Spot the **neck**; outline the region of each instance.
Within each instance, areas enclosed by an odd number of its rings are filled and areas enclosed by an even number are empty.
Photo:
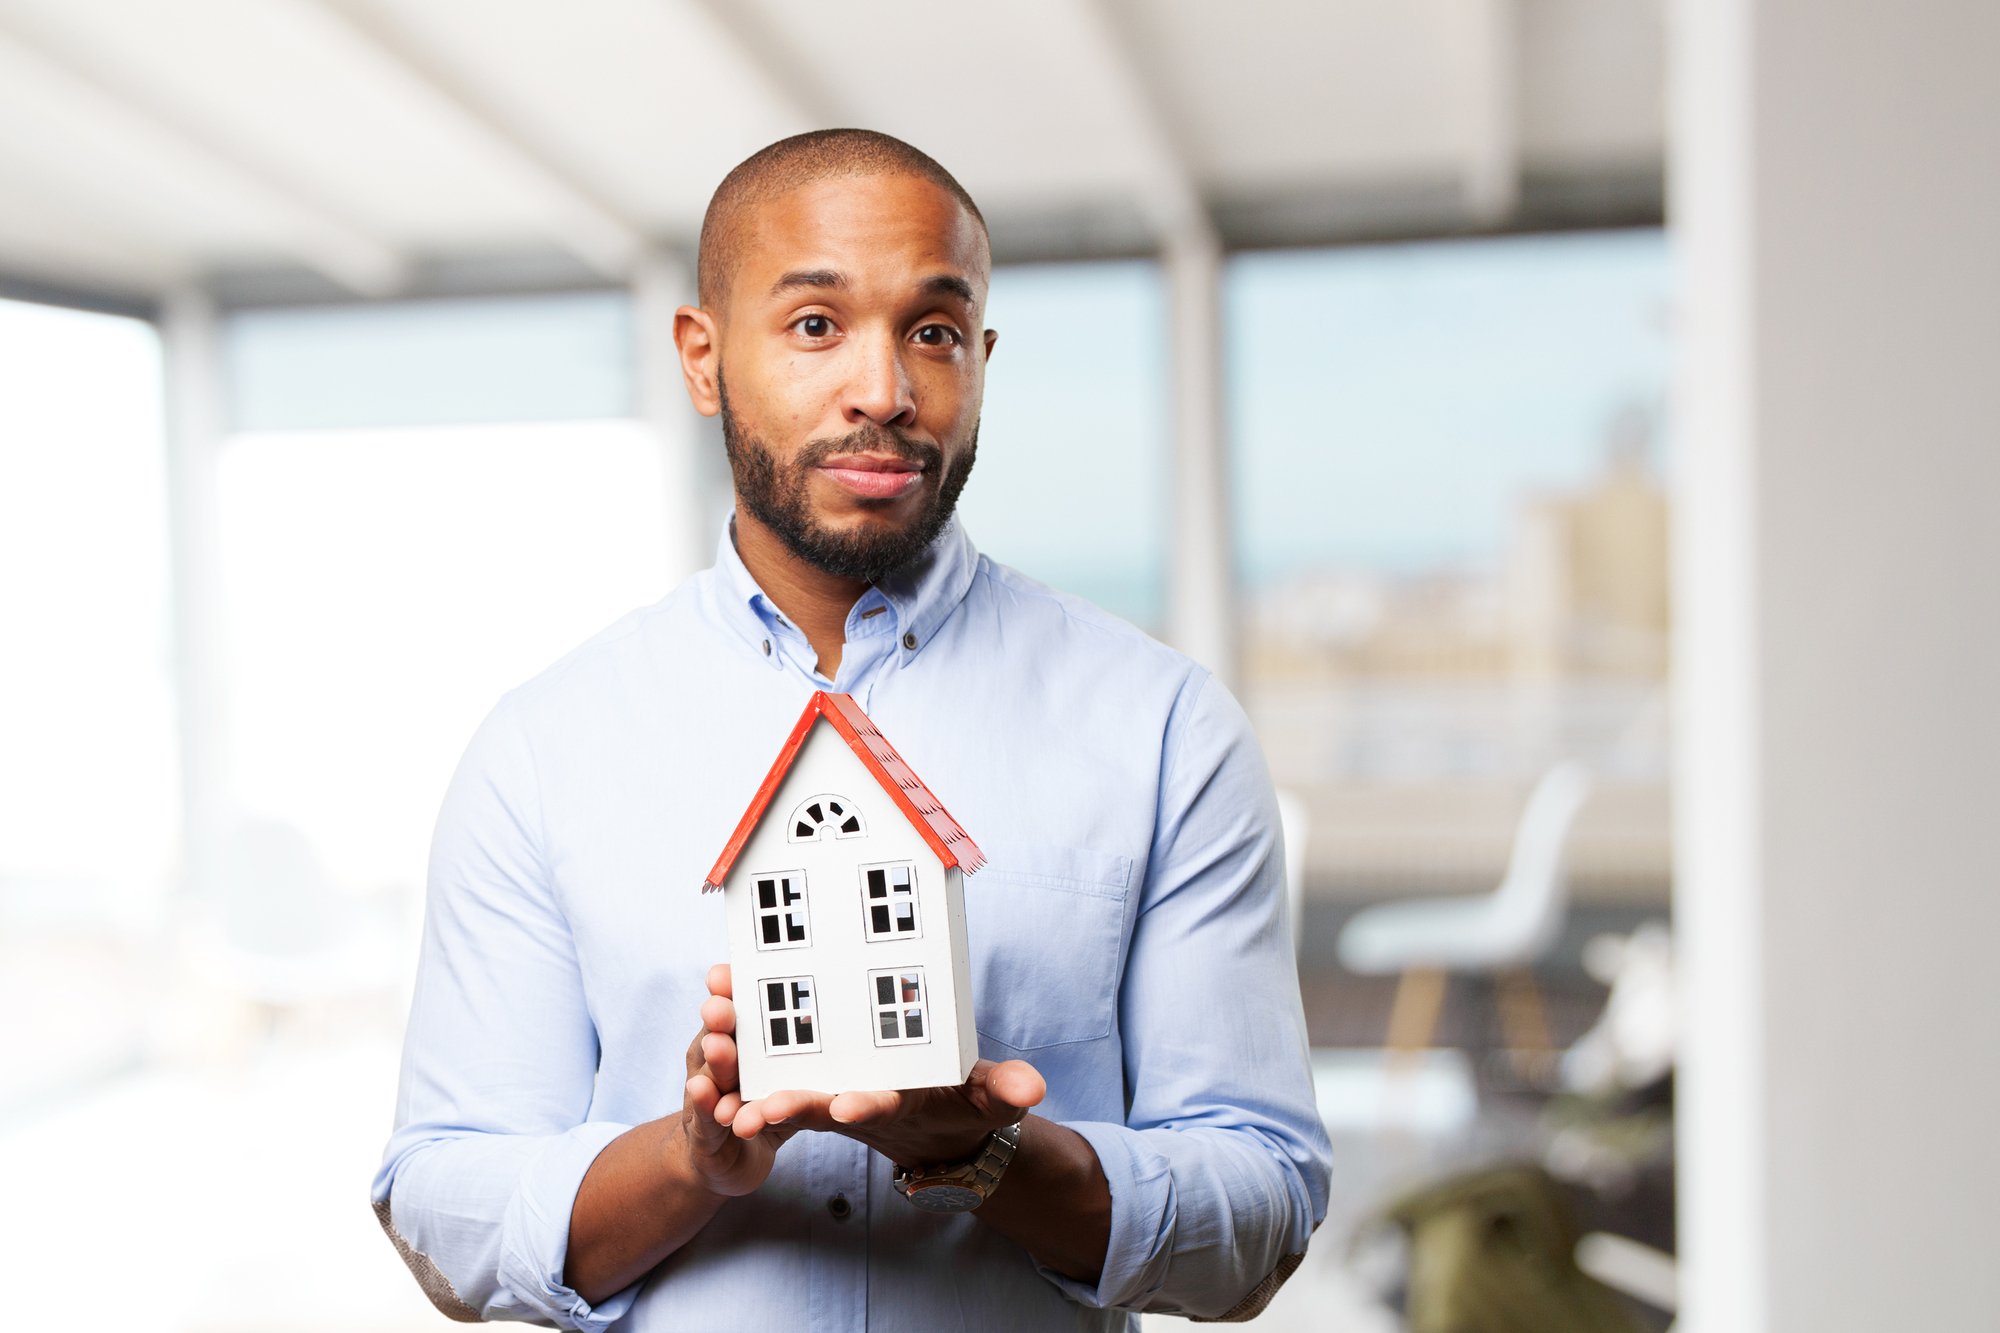
[[[735,547],[751,577],[785,616],[804,633],[816,654],[818,671],[830,680],[836,676],[844,648],[846,619],[856,602],[871,586],[862,580],[831,574],[797,557],[777,534],[738,503],[735,512]]]

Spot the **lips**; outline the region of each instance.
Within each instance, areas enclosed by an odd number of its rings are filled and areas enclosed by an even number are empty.
[[[827,460],[816,469],[837,485],[862,498],[875,499],[893,499],[906,493],[920,483],[923,473],[921,465],[898,458],[869,455],[842,455]]]

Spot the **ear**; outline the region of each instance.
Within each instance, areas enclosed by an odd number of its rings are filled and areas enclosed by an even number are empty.
[[[719,356],[719,331],[713,315],[699,307],[684,305],[675,311],[673,335],[689,397],[694,408],[703,416],[716,416],[720,410],[720,396],[718,384]]]
[[[999,335],[997,330],[985,329],[983,333],[985,359],[990,361]]]

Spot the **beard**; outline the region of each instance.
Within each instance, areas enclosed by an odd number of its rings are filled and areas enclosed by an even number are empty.
[[[950,519],[975,462],[978,428],[976,419],[962,455],[955,459],[915,515],[899,528],[866,523],[853,530],[838,530],[820,522],[812,509],[808,487],[813,469],[830,458],[855,453],[885,454],[922,468],[927,491],[942,466],[942,451],[936,445],[872,423],[841,437],[810,440],[790,462],[781,463],[763,442],[741,430],[719,376],[720,413],[725,447],[738,500],[802,561],[829,574],[873,584],[912,563],[926,551]],[[861,500],[863,509],[887,508],[894,500]]]

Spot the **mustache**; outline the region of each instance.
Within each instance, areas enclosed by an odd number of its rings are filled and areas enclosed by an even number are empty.
[[[942,464],[942,451],[938,446],[926,441],[911,438],[896,430],[870,424],[841,437],[809,441],[797,455],[794,465],[801,468],[815,467],[834,457],[858,453],[889,455],[935,474]]]

